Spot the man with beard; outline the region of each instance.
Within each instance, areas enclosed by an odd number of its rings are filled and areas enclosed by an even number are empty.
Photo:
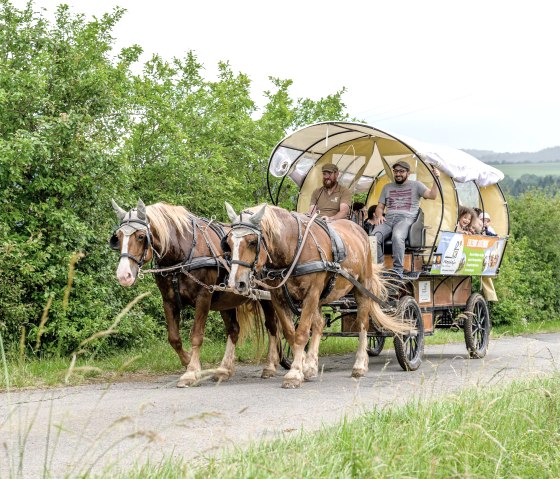
[[[322,166],[323,182],[323,186],[315,190],[312,194],[310,207],[308,211],[308,215],[312,215],[316,212],[325,220],[332,220],[348,218],[352,201],[352,196],[350,190],[338,183],[338,177],[339,171],[336,165],[330,163]]]
[[[371,234],[376,237],[377,245],[377,262],[382,264],[384,255],[383,246],[385,239],[392,235],[393,270],[402,277],[405,248],[405,243],[410,226],[415,220],[418,214],[420,198],[431,199],[436,199],[438,191],[437,180],[430,189],[418,181],[408,180],[410,165],[405,161],[396,161],[392,168],[395,182],[384,185],[375,212],[374,222],[375,226]],[[440,174],[436,167],[432,167],[435,178],[439,178]]]

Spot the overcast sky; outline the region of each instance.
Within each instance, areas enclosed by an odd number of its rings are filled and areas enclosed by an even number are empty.
[[[207,78],[214,78],[218,61],[229,61],[234,71],[246,73],[251,78],[253,96],[259,105],[263,104],[262,92],[273,87],[267,77],[272,76],[293,80],[292,97],[319,98],[346,87],[347,91],[343,98],[349,113],[376,127],[425,141],[460,148],[486,149],[503,152],[533,151],[560,145],[560,27],[560,2],[542,0],[522,1],[482,0],[456,1],[414,0],[406,1],[346,0],[220,1],[122,0],[68,0],[73,11],[98,16],[118,5],[128,10],[114,31],[117,49],[137,43],[146,51],[144,61],[154,52],[168,59],[193,50],[207,71]],[[34,5],[52,12],[61,0],[35,0]],[[16,0],[14,4],[21,8],[26,1]]]

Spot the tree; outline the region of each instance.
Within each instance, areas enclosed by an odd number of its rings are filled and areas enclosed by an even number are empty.
[[[147,62],[141,75],[132,74],[131,65],[138,60],[142,48],[133,45],[112,57],[112,30],[125,11],[119,9],[88,22],[81,14],[72,14],[67,6],[59,6],[52,24],[33,11],[32,2],[24,10],[15,9],[8,0],[0,0],[0,275],[0,332],[7,341],[15,343],[24,329],[30,346],[36,342],[43,307],[53,298],[42,342],[43,351],[71,351],[84,339],[108,326],[137,291],[120,288],[114,279],[115,262],[108,254],[107,240],[116,221],[109,203],[113,197],[123,206],[136,204],[139,197],[148,203],[159,201],[181,204],[199,215],[223,217],[223,201],[227,199],[240,208],[266,200],[265,178],[268,155],[287,130],[308,121],[345,118],[342,92],[317,101],[307,99],[291,100],[288,90],[292,80],[271,79],[274,87],[260,117],[250,94],[250,80],[244,73],[234,73],[228,62],[220,63],[218,79],[211,81],[202,78],[202,66],[193,53],[169,62],[156,55]],[[158,318],[162,316],[161,302],[157,292],[119,324],[119,334],[112,336],[107,345],[124,346],[149,339],[159,331]],[[77,251],[83,256],[76,266],[69,302],[63,299],[68,282],[68,266]],[[155,290],[152,280],[139,283],[141,289]]]
[[[136,47],[124,50],[115,62],[109,55],[113,39],[109,33],[124,12],[119,8],[97,20],[86,22],[82,15],[71,15],[67,6],[58,7],[53,26],[33,11],[31,2],[22,12],[14,8],[5,0],[0,5],[0,100],[0,205],[0,298],[1,317],[8,339],[13,339],[24,325],[34,335],[48,297],[54,298],[44,338],[47,346],[55,337],[57,344],[66,344],[65,349],[72,349],[81,339],[107,325],[114,318],[115,310],[126,304],[127,295],[106,284],[106,278],[113,276],[112,265],[106,264],[106,246],[100,247],[100,238],[106,238],[112,221],[106,211],[110,200],[127,182],[128,172],[120,153],[131,119],[127,107],[130,80],[129,65],[139,57],[140,49]],[[78,267],[72,301],[66,307],[62,306],[70,259],[77,250],[85,254]]]

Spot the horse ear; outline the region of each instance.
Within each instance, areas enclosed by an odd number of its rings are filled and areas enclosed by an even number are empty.
[[[146,221],[146,209],[145,205],[141,199],[139,199],[137,207],[137,214],[139,219],[144,221],[145,219]]]
[[[127,212],[118,206],[116,202],[112,199],[111,202],[112,202],[112,206],[119,220],[123,220],[127,213]]]
[[[259,225],[264,214],[267,206],[266,202],[261,209],[249,218],[251,223],[252,223],[256,226],[258,226]]]
[[[226,210],[229,218],[232,223],[234,223],[237,219],[238,216],[231,205],[227,202],[225,202]]]

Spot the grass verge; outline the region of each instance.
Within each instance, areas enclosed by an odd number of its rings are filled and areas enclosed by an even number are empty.
[[[77,385],[90,382],[115,381],[126,379],[146,379],[152,376],[166,374],[178,374],[183,370],[175,353],[166,341],[162,340],[149,344],[145,348],[118,352],[106,357],[78,357],[71,376],[67,378],[68,369],[72,358],[20,358],[17,352],[8,353],[3,363],[3,368],[6,372],[0,375],[0,390],[6,389],[8,380],[10,388],[41,387],[52,387],[66,384]],[[531,334],[560,331],[560,321],[550,321],[541,323],[529,323],[525,326],[516,328],[500,326],[492,330],[492,337],[496,338],[510,335]],[[347,354],[356,350],[357,338],[345,338],[331,337],[323,339],[320,349],[321,355]],[[203,367],[210,368],[219,363],[224,353],[225,342],[206,338],[201,353]],[[426,344],[442,344],[450,342],[464,342],[462,330],[436,329],[435,335],[426,337]],[[236,355],[239,361],[247,363],[259,362],[262,357],[254,343],[250,340],[237,347]],[[385,348],[392,348],[392,342],[387,340]]]

